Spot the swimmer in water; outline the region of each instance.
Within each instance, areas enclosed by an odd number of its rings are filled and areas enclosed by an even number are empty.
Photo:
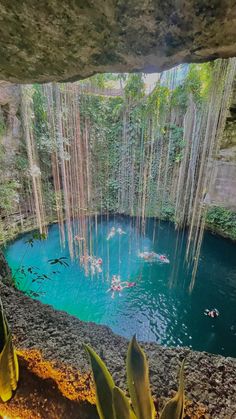
[[[107,238],[107,240],[109,240],[115,236],[116,232],[116,230],[114,226],[111,228],[111,230],[108,235]]]
[[[92,259],[91,256],[87,255],[84,255],[80,257],[80,260],[81,264],[85,264],[86,263],[91,262]]]
[[[159,260],[162,262],[166,263],[170,263],[169,259],[164,255],[159,255]]]
[[[204,314],[205,315],[212,318],[215,318],[219,316],[219,311],[215,308],[211,310],[207,309],[205,309]]]
[[[102,267],[101,267],[103,262],[101,258],[92,257],[91,260],[91,272],[93,276],[95,272],[100,273],[102,272]]]
[[[106,292],[110,292],[111,291],[112,293],[111,298],[114,298],[115,292],[119,292],[119,296],[121,296],[121,292],[123,289],[122,285],[120,283],[114,284],[116,283],[112,283],[111,286]]]
[[[142,252],[141,254],[140,252],[138,256],[143,259],[146,260],[151,260],[153,257],[153,253],[151,252]]]
[[[121,283],[122,287],[125,288],[130,288],[135,286],[136,284],[136,282],[131,282],[125,281]]]
[[[126,232],[124,231],[119,227],[120,228],[116,228],[118,229],[116,230],[119,235],[126,234]]]
[[[120,275],[113,275],[112,278],[112,282],[111,280],[112,285],[116,285],[121,283]]]
[[[111,287],[105,292],[112,292],[112,293],[111,297],[114,298],[115,294],[115,292],[118,292],[120,297],[122,295],[121,292],[123,289],[128,288],[134,287],[136,284],[136,282],[132,282],[124,281],[121,282],[120,277],[119,275],[113,275],[112,278]]]
[[[139,257],[145,260],[146,261],[153,261],[158,258],[158,254],[157,254],[154,252],[142,252],[144,253],[139,253]]]
[[[154,252],[142,252],[144,253],[139,253],[139,257],[145,260],[145,261],[152,262],[159,261],[163,263],[170,263],[169,259],[164,255],[160,255]]]
[[[101,273],[102,271],[102,262],[103,264],[102,258],[97,258],[93,256],[85,255],[84,255],[80,257],[80,263],[87,268],[89,265],[91,272],[92,276],[93,275],[96,273]]]
[[[81,236],[77,235],[73,238],[77,241],[80,242],[80,241],[84,241],[86,239],[83,237],[79,237]]]

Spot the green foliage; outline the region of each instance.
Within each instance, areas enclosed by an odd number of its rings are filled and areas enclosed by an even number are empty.
[[[114,382],[111,376],[104,363],[97,354],[96,354],[94,350],[87,345],[84,346],[89,356],[92,370],[95,387],[96,395],[96,403],[98,412],[101,419],[115,419],[113,407],[112,393],[115,386]]]
[[[0,218],[0,242],[1,244],[7,241],[10,241],[16,237],[16,236],[20,231],[17,225],[14,223],[7,225],[6,224],[4,218],[2,221]]]
[[[171,97],[171,103],[172,107],[181,109],[181,110],[183,114],[185,113],[187,109],[188,99],[188,92],[185,84],[177,86],[172,92]]]
[[[28,158],[26,154],[26,151],[22,149],[20,153],[16,156],[15,165],[17,171],[21,173],[21,172],[25,172],[29,167]]]
[[[115,419],[121,419],[119,418],[126,419],[136,419],[136,417],[133,411],[127,398],[122,390],[115,386],[113,390],[113,407],[115,415]]]
[[[38,240],[39,241],[46,240],[47,238],[46,234],[44,233],[40,233],[39,231],[35,231],[29,239],[25,241],[25,244],[30,245],[28,246],[33,247],[34,243],[34,242]]]
[[[32,122],[33,124],[34,136],[37,149],[37,157],[40,164],[41,174],[42,188],[46,212],[46,213],[50,214],[50,219],[53,218],[53,209],[55,215],[55,195],[53,187],[51,180],[52,167],[51,166],[51,156],[56,147],[54,143],[54,139],[49,131],[46,98],[44,94],[42,85],[34,84],[32,87],[33,113],[34,117]]]
[[[114,212],[118,209],[118,180],[117,175],[119,168],[119,150],[123,127],[122,120],[124,102],[122,97],[104,97],[92,95],[86,95],[82,98],[80,108],[81,112],[81,116],[86,117],[90,122],[91,153],[93,157],[93,165],[92,169],[95,176],[92,176],[94,182],[93,189],[95,193],[92,200],[90,210],[103,212],[107,211]]]
[[[184,414],[184,360],[181,365],[180,372],[179,382],[179,386],[178,390],[176,394],[172,399],[167,402],[160,416],[160,419],[171,419],[169,418],[178,419],[182,419]]]
[[[171,93],[168,87],[159,84],[158,82],[156,86],[154,89],[148,97],[147,99],[146,106],[146,111],[148,115],[151,112],[157,113],[158,119],[162,116],[169,106],[170,96]]]
[[[131,341],[128,348],[127,357],[127,376],[129,392],[131,397],[132,405],[137,419],[141,419],[154,418],[154,406],[151,395],[149,382],[149,378],[148,367],[145,354],[140,347],[137,342],[135,336],[134,336]]]
[[[2,112],[0,112],[0,138],[5,134],[6,130],[6,125]]]
[[[89,207],[89,212],[117,212],[136,215],[140,212],[140,196],[145,203],[145,215],[159,217],[163,219],[174,219],[174,208],[168,193],[171,189],[171,177],[182,161],[185,144],[183,138],[183,120],[191,94],[196,106],[200,105],[206,98],[209,92],[214,67],[212,63],[189,65],[187,74],[183,82],[173,89],[165,76],[158,82],[151,93],[145,94],[145,86],[142,74],[99,74],[77,83],[103,89],[118,83],[124,87],[124,95],[116,97],[108,97],[86,92],[79,95],[79,104],[81,133],[83,136],[86,122],[89,135],[89,152],[91,163],[92,195]],[[52,174],[52,155],[56,146],[48,125],[47,106],[43,85],[34,84],[30,89],[34,117],[32,123],[37,146],[37,156],[40,163],[42,187],[47,219],[56,220],[56,203],[61,192],[54,193]],[[6,181],[5,172],[11,172],[10,165],[4,158],[4,148],[0,146],[0,209],[3,214],[13,213],[18,193],[22,202],[28,200],[32,189],[28,168],[28,159],[25,145],[23,140],[19,151],[14,158],[14,162],[17,174],[13,180]],[[165,190],[157,197],[157,185],[164,185]],[[166,156],[168,156],[169,166],[167,175],[165,173]],[[63,122],[67,112],[65,105],[62,117]],[[65,151],[70,152],[70,137]],[[145,173],[147,178],[146,192],[142,190],[146,180]],[[59,87],[63,94],[63,84]],[[0,230],[0,238],[5,236]],[[60,205],[64,206],[62,198]]]
[[[137,101],[141,100],[144,96],[145,90],[144,91],[145,85],[142,77],[142,73],[136,73],[138,74],[133,73],[135,74],[129,74],[127,81],[125,85],[125,93],[126,97],[132,101]]]
[[[159,211],[149,214],[152,216],[157,217],[162,220],[166,221],[170,221],[175,222],[175,209],[174,204],[166,200],[165,201],[161,203]]]
[[[178,163],[182,160],[184,148],[185,146],[185,142],[183,138],[183,127],[175,125],[176,124],[171,124],[169,125],[170,139],[170,155],[169,155],[171,163]]]
[[[208,95],[211,84],[212,78],[212,63],[205,63],[203,64],[190,64],[189,69],[186,79],[184,83],[184,87],[187,93],[191,93],[195,99],[196,103],[199,103],[206,99],[207,95]]]
[[[42,91],[42,86],[34,83],[33,88],[33,99],[34,119],[33,124],[34,132],[38,150],[43,151],[50,152],[52,147],[49,135],[47,121],[47,113],[46,109],[45,98]]]
[[[16,352],[13,346],[12,337],[3,308],[1,301],[0,302],[0,397],[4,403],[12,397],[12,392],[16,389],[19,376],[19,370],[17,357]]]
[[[227,236],[234,240],[236,240],[236,212],[230,210],[222,207],[217,206],[213,206],[208,208],[206,219],[207,226],[214,230],[219,231],[217,232],[222,233]]]
[[[208,96],[212,81],[213,67],[212,63],[204,63],[202,64],[189,64],[187,75],[182,84],[178,85],[172,92],[171,97],[171,106],[181,109],[184,114],[186,112],[189,98],[191,94],[196,104],[201,104]]]
[[[42,283],[46,280],[52,280],[54,276],[61,273],[58,271],[53,271],[48,274],[43,273],[38,267],[32,266],[27,267],[21,264],[21,265],[16,271],[12,279],[15,286],[19,289],[32,298],[36,298],[42,295],[41,288]],[[35,283],[38,285],[37,290],[30,289],[31,285]]]
[[[19,184],[17,181],[13,180],[9,179],[11,180],[6,180],[4,181],[6,182],[0,183],[0,212],[4,214],[13,210],[15,206],[18,201],[18,194]]]
[[[101,419],[154,419],[155,415],[155,410],[153,401],[151,396],[149,380],[148,367],[145,355],[134,336],[129,345],[127,356],[127,372],[128,386],[131,398],[131,403],[125,395],[115,384],[111,376],[104,363],[92,348],[85,344],[85,348],[89,356],[95,387],[97,409]],[[180,371],[179,388],[174,398],[168,401],[161,414],[159,419],[182,419],[184,408],[184,362],[182,362]]]

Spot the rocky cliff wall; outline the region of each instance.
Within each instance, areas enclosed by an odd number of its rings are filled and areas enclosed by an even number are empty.
[[[199,62],[211,60],[220,57],[224,58],[236,56],[236,5],[234,0],[195,0],[179,1],[169,0],[165,1],[147,0],[93,0],[63,1],[57,0],[34,2],[13,0],[9,1],[1,1],[0,14],[0,79],[15,82],[35,82],[74,80],[87,77],[100,72],[127,72],[143,70],[147,72],[160,71],[184,62]]]
[[[213,176],[212,185],[207,198],[207,202],[212,205],[222,206],[231,210],[236,211],[236,82],[235,80],[232,96],[231,104],[229,110],[225,128],[219,151],[216,157],[213,161]]]
[[[213,161],[212,185],[206,201],[209,205],[220,206],[231,210],[236,212],[236,161],[229,161],[223,157],[219,160]],[[230,150],[229,152],[230,158],[233,154],[234,150]]]
[[[4,179],[8,178],[12,179],[16,173],[15,170],[15,161],[16,155],[19,149],[20,139],[22,134],[21,130],[20,111],[20,86],[6,82],[0,81],[0,136],[1,158],[1,162],[2,166],[0,169],[1,173],[0,176],[4,175]]]

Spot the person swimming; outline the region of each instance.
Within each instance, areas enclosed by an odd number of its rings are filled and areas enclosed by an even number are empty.
[[[170,263],[169,259],[164,255],[158,255],[160,261],[166,263]]]
[[[112,293],[111,297],[114,298],[115,294],[115,292],[118,292],[120,297],[122,294],[120,293],[124,290],[122,289],[134,287],[136,284],[136,282],[121,281],[120,276],[118,275],[114,275],[112,276],[111,287],[105,292],[112,292]]]
[[[209,316],[207,317],[215,318],[219,316],[219,311],[215,308],[211,309],[213,310],[205,309],[204,311],[204,315]]]
[[[82,255],[80,258],[80,262],[81,264],[85,264],[89,262],[91,262],[92,258],[91,256],[87,255]]]
[[[136,282],[131,282],[126,281],[122,282],[123,289],[124,288],[130,288],[135,286],[136,284]]]
[[[146,261],[151,262],[159,262],[157,261],[164,263],[170,263],[169,259],[164,255],[162,254],[158,254],[154,252],[148,252],[144,251],[146,252],[140,252],[138,256]]]
[[[101,258],[92,257],[91,262],[91,271],[93,275],[95,272],[100,273],[102,272],[102,267],[101,267],[103,262]]]
[[[127,233],[119,227],[120,228],[116,228],[118,229],[116,230],[119,235],[122,235]]]
[[[158,255],[153,252],[148,252],[144,251],[146,252],[140,252],[138,256],[146,261],[149,261],[154,259],[154,258]]]
[[[78,236],[80,235],[76,235],[74,238],[75,240],[79,242],[79,241],[83,241],[86,239],[83,237]]]
[[[119,283],[121,282],[120,275],[114,275],[113,274],[111,283],[115,285],[117,284],[121,284]]]
[[[116,284],[114,281],[111,283],[111,287],[105,292],[112,292],[111,297],[112,298],[114,298],[115,294],[115,292],[118,292],[119,294],[119,296],[121,296],[121,292],[123,289],[122,285],[119,283],[117,282]]]
[[[107,240],[109,240],[115,236],[116,232],[116,230],[114,226],[113,226],[110,231],[107,237]]]
[[[97,258],[93,256],[85,255],[84,255],[80,257],[80,263],[86,267],[87,266],[89,266],[91,271],[92,276],[93,275],[96,273],[101,273],[102,271],[102,265],[103,261],[102,258]]]

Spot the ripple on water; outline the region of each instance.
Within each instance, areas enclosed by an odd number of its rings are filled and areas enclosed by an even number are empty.
[[[187,290],[190,277],[184,265],[184,246],[178,252],[175,260],[175,246],[176,232],[173,225],[164,222],[160,224],[160,229],[156,227],[157,239],[153,241],[153,220],[149,220],[145,237],[138,237],[129,218],[116,217],[114,221],[103,221],[98,223],[98,231],[96,256],[103,257],[103,274],[87,278],[78,263],[71,263],[68,268],[58,267],[60,274],[48,281],[44,281],[40,287],[42,293],[39,298],[43,302],[74,315],[80,319],[108,325],[117,333],[130,338],[135,332],[140,340],[156,341],[168,346],[188,346],[196,349],[236,356],[236,318],[235,314],[236,300],[236,268],[235,253],[236,245],[222,238],[206,233],[202,248],[201,258],[196,280],[196,285],[191,296]],[[23,265],[40,267],[42,272],[49,275],[51,268],[47,261],[51,258],[69,256],[68,248],[61,250],[59,244],[59,233],[57,224],[49,228],[49,238],[44,242],[37,242],[26,254]],[[31,235],[26,235],[8,246],[5,253],[8,261],[13,270],[19,266],[19,262],[25,252],[25,240]],[[123,290],[122,295],[112,298],[108,291],[112,274],[120,274],[122,280],[136,281],[136,287]],[[146,263],[137,257],[140,251],[152,251],[166,254],[170,260],[170,265],[163,265],[155,263]],[[122,227],[127,234],[121,237],[116,237],[107,243],[106,237],[108,232],[113,225]],[[36,291],[38,286],[29,275],[26,282],[23,278],[18,286]],[[217,307],[221,315],[216,319],[211,319],[203,315],[204,309]],[[176,285],[173,289],[168,286],[170,280],[174,272]],[[185,283],[186,290],[182,288]]]

